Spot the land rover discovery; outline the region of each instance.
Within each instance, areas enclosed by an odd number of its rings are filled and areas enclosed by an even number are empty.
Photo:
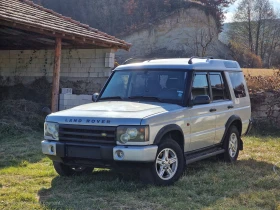
[[[100,93],[92,95],[95,102],[51,114],[46,117],[42,150],[53,162],[54,167],[58,174],[62,176],[85,173],[92,173],[93,167],[104,168],[120,168],[124,167],[139,168],[142,178],[159,185],[168,185],[174,183],[182,174],[186,165],[215,155],[228,162],[233,162],[237,160],[239,152],[243,147],[241,136],[247,134],[251,126],[251,110],[249,94],[243,74],[238,63],[234,61],[204,58],[192,58],[190,59],[170,59],[150,60],[135,64],[121,65],[115,69]]]

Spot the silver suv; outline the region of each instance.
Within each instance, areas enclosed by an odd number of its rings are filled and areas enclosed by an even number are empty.
[[[42,151],[53,161],[54,167],[58,174],[62,176],[67,176],[80,173],[91,173],[94,167],[103,168],[118,168],[129,167],[138,168],[142,179],[159,185],[168,185],[179,179],[186,165],[213,156],[217,156],[228,162],[233,162],[237,160],[239,151],[243,149],[242,135],[247,134],[251,126],[251,109],[249,95],[242,71],[238,63],[234,61],[213,59],[193,58],[189,59],[173,59],[151,60],[140,63],[124,65],[117,67],[108,80],[100,94],[94,94],[93,98],[96,102],[80,106],[48,115],[45,122],[44,137],[42,144]]]

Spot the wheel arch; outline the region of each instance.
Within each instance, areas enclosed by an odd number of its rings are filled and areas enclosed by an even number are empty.
[[[154,141],[154,144],[158,145],[162,140],[165,136],[170,135],[171,138],[178,143],[184,153],[184,143],[185,145],[184,139],[184,135],[182,130],[181,127],[176,124],[169,124],[171,125],[167,125],[161,128],[157,134]]]
[[[232,115],[228,120],[225,125],[225,131],[221,142],[223,145],[226,136],[230,127],[233,125],[236,126],[239,132],[240,136],[242,135],[242,121],[240,117],[236,115]],[[241,146],[240,150],[244,149],[243,148],[243,143],[240,137],[240,144],[241,142],[240,146]]]

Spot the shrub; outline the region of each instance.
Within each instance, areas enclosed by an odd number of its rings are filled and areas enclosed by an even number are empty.
[[[276,70],[272,76],[261,76],[263,75],[256,76],[252,76],[249,74],[245,76],[250,94],[251,99],[252,113],[253,117],[255,120],[255,126],[261,130],[266,130],[266,129],[275,127],[280,128],[280,70]]]

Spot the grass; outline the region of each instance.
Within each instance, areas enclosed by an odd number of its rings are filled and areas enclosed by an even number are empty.
[[[68,178],[60,177],[54,171],[51,161],[41,154],[40,147],[41,133],[33,133],[28,135],[21,135],[14,137],[0,137],[0,209],[276,209],[280,209],[280,169],[273,166],[280,161],[280,137],[244,137],[244,150],[240,154],[239,161],[235,164],[228,164],[211,159],[189,165],[183,176],[174,186],[166,187],[146,186],[139,182],[135,174],[127,175],[125,180],[121,180],[114,171],[98,169],[89,176],[77,176]]]

